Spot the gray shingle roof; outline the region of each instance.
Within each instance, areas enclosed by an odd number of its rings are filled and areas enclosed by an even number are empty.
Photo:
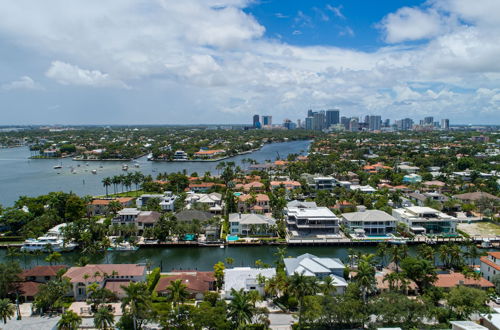
[[[396,219],[391,215],[383,211],[377,210],[365,210],[367,211],[359,212],[354,212],[346,213],[342,214],[342,217],[348,221],[396,221]]]

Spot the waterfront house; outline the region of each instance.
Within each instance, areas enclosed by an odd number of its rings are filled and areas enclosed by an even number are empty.
[[[285,212],[288,226],[290,231],[292,231],[293,236],[304,236],[320,234],[323,235],[336,235],[339,231],[339,219],[335,214],[326,207],[312,207],[308,208],[294,207],[286,207]]]
[[[264,194],[244,194],[239,196],[238,197],[238,204],[237,206],[240,213],[270,213],[270,200],[268,195]]]
[[[286,208],[294,208],[292,207],[299,208],[317,208],[317,204],[315,202],[311,202],[294,200],[289,202],[288,201]]]
[[[429,207],[412,206],[392,210],[392,214],[398,221],[407,225],[412,232],[419,234],[456,234],[457,219],[442,212]]]
[[[386,235],[395,231],[397,220],[392,216],[384,211],[376,210],[366,210],[359,212],[355,212],[345,213],[341,215],[342,221],[351,232],[362,233],[368,235]]]
[[[284,259],[286,274],[291,277],[295,272],[307,276],[313,276],[321,280],[328,276],[332,278],[336,289],[336,293],[340,294],[344,293],[347,286],[347,283],[344,278],[344,273],[345,267],[341,260],[337,258],[320,258],[314,255],[307,253],[295,258],[286,258]]]
[[[195,221],[199,221],[202,226],[202,231],[205,235],[207,241],[213,241],[218,240],[220,231],[220,221],[216,221],[215,215],[209,212],[192,209],[187,209],[179,212],[175,214],[176,221],[180,223],[192,223]]]
[[[324,176],[305,174],[301,177],[305,178],[307,183],[310,188],[317,190],[326,190],[330,191],[334,189],[335,187],[339,186],[339,182],[334,177],[330,176]]]
[[[377,190],[369,185],[350,185],[349,188],[349,190],[354,191],[359,191],[363,193],[375,193]]]
[[[246,267],[237,267],[229,269],[225,269],[224,274],[224,282],[222,296],[226,299],[232,299],[231,293],[231,289],[238,291],[242,289],[245,293],[253,290],[258,291],[261,296],[264,296],[264,284],[259,282],[259,277],[269,279],[275,276],[276,272],[275,268],[260,268],[262,269]]]
[[[89,264],[82,267],[71,267],[63,276],[69,279],[72,286],[71,293],[75,300],[85,300],[87,297],[87,289],[90,284],[95,283],[101,288],[106,288],[110,290],[120,298],[124,296],[121,286],[126,286],[131,282],[142,282],[146,280],[146,268],[144,265],[134,264]]]
[[[219,156],[219,157],[225,154],[225,150],[201,150],[199,151],[194,153],[195,158],[204,159],[213,159]]]
[[[42,151],[42,156],[45,157],[51,158],[58,157],[60,153],[61,152],[57,149],[46,149]]]
[[[37,266],[30,269],[26,269],[21,273],[20,277],[26,281],[30,281],[34,282],[43,283],[56,279],[59,272],[68,268],[66,265],[48,265],[44,266]]]
[[[190,183],[189,185],[189,189],[187,189],[187,191],[191,191],[195,193],[206,193],[210,191],[211,189],[215,189],[217,187],[225,187],[225,185],[223,184],[211,182],[202,182],[200,183]]]
[[[149,200],[156,199],[158,200],[158,204],[163,211],[171,212],[175,212],[175,202],[178,197],[171,192],[172,191],[168,191],[163,194],[144,194],[137,198],[136,203],[136,208],[141,208],[146,206]]]
[[[276,221],[274,218],[259,214],[253,214],[231,213],[229,215],[230,233],[233,235],[241,235],[246,236],[250,235],[267,236],[272,236],[276,235],[275,224],[276,226]]]
[[[153,211],[142,211],[135,208],[126,208],[118,211],[117,216],[112,219],[111,222],[112,225],[134,225],[137,231],[137,235],[141,236],[145,228],[153,227],[156,222],[160,219],[161,215],[159,212]]]
[[[101,215],[105,215],[109,213],[109,209],[108,208],[109,204],[113,201],[120,203],[121,207],[124,208],[132,207],[134,204],[134,198],[130,197],[120,197],[118,198],[105,198],[93,199],[91,203],[88,206],[90,215],[93,216]]]
[[[500,274],[500,252],[487,252],[487,255],[480,258],[480,267],[481,273],[484,278],[489,281],[493,280],[494,276]]]
[[[198,205],[201,205],[201,208],[206,210],[214,214],[222,214],[224,204],[222,198],[222,194],[213,192],[209,194],[195,193],[188,193],[185,199],[186,204],[188,209],[194,208]]]
[[[214,272],[188,271],[174,271],[162,275],[157,284],[154,290],[160,296],[167,296],[169,292],[168,288],[173,281],[180,280],[186,287],[186,289],[192,299],[203,300],[205,292],[216,290]]]
[[[472,277],[466,277],[464,274],[456,272],[450,272],[452,273],[438,274],[437,276],[437,280],[432,284],[436,287],[441,288],[448,290],[458,286],[464,286],[476,288],[481,289],[488,289],[496,287],[488,279],[482,278],[476,279]]]
[[[174,154],[173,159],[177,161],[186,161],[188,160],[188,156],[187,153],[181,150],[177,150]]]

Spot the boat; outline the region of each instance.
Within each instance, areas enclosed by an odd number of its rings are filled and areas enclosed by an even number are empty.
[[[139,168],[140,166],[140,164],[138,163],[134,163],[134,167]]]
[[[122,170],[124,171],[128,171],[128,165],[127,164],[123,164],[122,166]]]
[[[26,251],[30,252],[37,251],[47,251],[62,252],[71,251],[76,248],[77,244],[73,243],[65,243],[64,240],[58,237],[43,236],[36,239],[29,239],[25,240],[22,247],[21,246],[21,251]]]
[[[61,169],[62,168],[62,164],[57,165],[53,166],[53,169]]]
[[[222,243],[219,247],[222,249],[226,248],[225,247],[224,243],[223,245]]]
[[[92,174],[97,174],[97,170],[93,169],[92,171],[91,169]]]
[[[492,247],[492,243],[491,242],[488,238],[484,238],[480,246],[482,248],[490,248]]]
[[[111,245],[107,250],[110,251],[136,251],[140,248],[137,246],[135,246],[125,242],[126,243],[116,243]]]
[[[397,245],[402,245],[406,244],[406,241],[405,240],[391,239],[392,240],[388,240],[387,243]]]

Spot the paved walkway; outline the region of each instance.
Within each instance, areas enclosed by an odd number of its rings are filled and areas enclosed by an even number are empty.
[[[59,321],[60,317],[26,317],[21,320],[17,320],[14,318],[8,321],[5,325],[1,324],[0,326],[2,330],[17,330],[21,329],[26,330],[45,330],[56,329],[57,322]]]

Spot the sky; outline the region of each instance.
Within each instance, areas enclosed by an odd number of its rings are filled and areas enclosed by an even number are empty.
[[[342,116],[380,115],[391,120],[409,117],[417,120],[427,116],[450,119],[451,124],[500,124],[500,1],[496,0],[386,0],[382,1],[360,0],[181,0],[17,0],[0,2],[0,125],[31,124],[208,124],[251,123],[253,114],[272,115],[274,123],[305,118],[308,109],[339,109]]]

